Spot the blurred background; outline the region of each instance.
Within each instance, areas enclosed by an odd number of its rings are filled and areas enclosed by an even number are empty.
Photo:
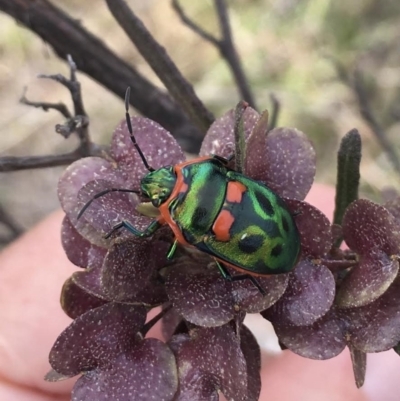
[[[369,125],[360,114],[360,106],[352,82],[355,70],[362,72],[363,84],[372,112],[396,152],[400,142],[400,2],[396,0],[354,0],[348,3],[328,0],[229,0],[228,4],[234,40],[260,111],[271,108],[271,92],[277,97],[282,107],[277,125],[295,127],[305,132],[313,141],[317,154],[317,181],[334,185],[336,176],[336,154],[341,137],[354,127],[359,130],[363,140],[363,155],[361,167],[362,195],[379,201],[381,191],[387,187],[398,187],[399,176]],[[23,91],[27,86],[27,98],[32,101],[61,102],[72,105],[67,89],[54,82],[37,78],[38,74],[68,74],[68,66],[54,54],[50,46],[32,32],[18,24],[9,16],[0,12],[0,157],[64,153],[77,147],[77,138],[66,139],[54,132],[54,126],[64,121],[56,111],[45,112],[18,103]],[[144,22],[153,35],[164,47],[205,104],[217,117],[235,105],[240,99],[229,69],[216,48],[198,36],[182,23],[167,0],[127,0],[130,6]],[[51,211],[59,207],[56,192],[57,181],[65,166],[5,173],[0,173],[0,204],[21,230],[27,229]],[[104,2],[84,2],[76,0],[58,0],[55,4],[100,38],[117,54],[131,64],[158,86],[162,85],[110,14]],[[90,133],[94,143],[107,144],[114,128],[124,116],[123,101],[86,76],[79,73],[85,107],[90,119]],[[213,2],[181,0],[181,4],[188,15],[208,32],[219,37],[219,28]],[[0,237],[4,243],[8,237],[8,230],[0,224]]]

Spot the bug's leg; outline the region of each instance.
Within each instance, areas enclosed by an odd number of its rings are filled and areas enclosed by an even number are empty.
[[[135,228],[132,224],[127,221],[122,221],[116,224],[112,229],[112,230],[105,235],[104,238],[107,239],[114,233],[120,229],[125,228],[133,234],[139,237],[148,237],[152,235],[156,230],[160,228],[162,224],[157,220],[154,220],[144,231],[140,231]]]
[[[244,274],[236,275],[232,276],[223,264],[222,265],[219,261],[215,260],[215,261],[220,272],[224,279],[228,280],[229,281],[239,281],[246,280],[246,279],[250,280],[253,284],[260,292],[264,297],[266,294],[265,290],[261,287],[260,283],[252,276],[248,274]]]
[[[175,240],[168,251],[167,255],[167,259],[170,260],[172,259],[175,253],[177,246],[178,242],[179,241],[175,239]]]

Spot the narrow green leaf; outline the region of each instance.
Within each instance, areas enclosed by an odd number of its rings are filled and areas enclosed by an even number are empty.
[[[248,102],[240,101],[235,108],[234,139],[235,137],[235,170],[240,173],[243,173],[244,169],[244,160],[246,143],[245,142],[245,134],[243,118],[244,113],[248,106]]]
[[[336,189],[334,220],[334,224],[341,225],[344,214],[348,205],[358,198],[358,192],[360,176],[361,146],[361,138],[358,130],[353,129],[345,135],[341,142],[338,154],[338,165]],[[341,238],[336,242],[336,246],[340,246],[342,240]]]

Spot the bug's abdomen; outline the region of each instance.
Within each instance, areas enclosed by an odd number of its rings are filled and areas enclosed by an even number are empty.
[[[232,171],[227,173],[228,182],[225,200],[215,220],[210,232],[203,237],[203,244],[207,248],[206,252],[215,256],[219,259],[244,270],[260,275],[282,273],[290,271],[296,263],[300,250],[300,243],[298,231],[291,214],[281,199],[267,187],[240,174]]]

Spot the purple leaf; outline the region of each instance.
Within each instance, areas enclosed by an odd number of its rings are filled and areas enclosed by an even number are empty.
[[[285,293],[273,306],[262,313],[262,315],[273,323],[277,323],[283,325],[308,326],[327,313],[333,303],[335,292],[335,281],[331,272],[324,265],[315,265],[310,261],[306,260],[302,260],[297,266],[294,271],[289,274],[289,283]]]
[[[320,258],[327,254],[331,248],[332,244],[332,232],[330,223],[327,217],[319,210],[315,207],[303,201],[284,199],[293,215],[295,222],[300,234],[301,240],[301,249],[303,257],[307,256],[314,258]]]
[[[246,174],[252,178],[262,182],[282,197],[294,199],[303,200],[311,188],[314,179],[316,168],[315,152],[309,140],[303,132],[293,128],[276,128],[268,133],[263,153],[258,149],[254,156],[252,152],[253,147],[249,147],[247,151],[247,157]],[[262,143],[257,143],[256,146],[262,146]]]
[[[192,262],[184,262],[176,265],[170,270],[166,280],[166,291],[177,312],[190,322],[199,326],[208,327],[220,326],[230,321],[235,316],[234,303],[231,291],[231,283],[227,282],[217,271],[213,270],[210,272],[204,265],[197,265]]]
[[[380,297],[386,291],[397,276],[399,269],[399,262],[388,257],[384,252],[374,249],[363,257],[358,266],[354,267],[352,271],[346,276],[340,285],[336,302],[339,307],[344,308],[348,308],[366,305]]]
[[[399,227],[391,213],[383,207],[368,200],[362,199],[353,202],[347,209],[343,219],[343,230],[344,238],[349,248],[361,254],[369,253],[372,248],[380,249],[389,255],[400,253],[400,236]]]
[[[108,303],[100,307],[90,310],[76,319],[61,334],[56,341],[50,353],[49,359],[52,368],[63,375],[72,376],[97,368],[110,366],[111,361],[132,347],[137,332],[143,326],[146,316],[145,308],[136,306],[134,307],[120,304]]]
[[[235,153],[234,125],[235,123],[235,113],[234,109],[231,109],[221,117],[216,119],[214,123],[210,127],[203,141],[200,151],[200,156],[208,156],[212,154],[218,155],[226,158],[229,157]],[[255,126],[259,118],[259,113],[250,107],[247,107],[243,114],[242,119],[244,128],[245,140],[249,137]]]
[[[152,168],[157,169],[165,166],[179,164],[185,160],[184,155],[179,145],[169,132],[155,122],[147,118],[141,117],[133,117],[131,120],[132,127],[136,140],[148,163]],[[133,144],[127,128],[126,121],[122,121],[120,125],[114,130],[111,146],[111,154],[118,164],[120,170],[126,182],[131,189],[139,189],[140,181],[145,175],[149,173]]]
[[[345,328],[343,324],[338,318],[334,311],[330,311],[324,316],[316,321],[312,325],[302,326],[286,325],[278,323],[274,324],[275,331],[280,341],[289,349],[299,355],[307,358],[321,360],[329,359],[338,355],[346,347],[345,332]]]
[[[152,401],[156,400],[163,401],[169,401],[173,399],[178,386],[177,371],[174,357],[169,347],[157,339],[146,339],[135,344],[129,353],[121,354],[113,360],[111,366],[86,373],[77,381],[72,392],[72,401],[108,401],[112,400],[119,401]]]

